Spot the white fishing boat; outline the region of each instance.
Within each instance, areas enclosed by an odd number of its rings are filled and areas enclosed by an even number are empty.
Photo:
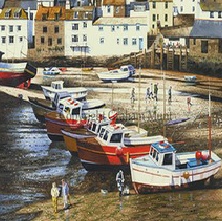
[[[45,75],[57,75],[62,73],[62,72],[59,68],[55,67],[50,67],[48,68],[44,68],[43,73]]]
[[[152,144],[148,155],[147,155],[133,159],[130,159],[130,166],[132,182],[136,193],[140,193],[164,190],[170,190],[187,188],[203,186],[205,185],[207,181],[211,181],[216,173],[217,173],[221,166],[221,158],[214,153],[211,149],[211,125],[210,102],[209,103],[209,150],[189,152],[176,153],[175,149],[172,145],[167,142],[159,142]],[[210,95],[208,100],[210,101]]]
[[[52,83],[51,81],[51,86],[41,86],[45,97],[47,100],[54,101],[55,95],[56,93],[63,92],[68,92],[74,100],[81,101],[86,99],[87,93],[88,93],[86,88],[82,87],[76,87],[64,88],[63,86],[64,82],[62,81],[53,81]]]
[[[127,81],[130,76],[131,76],[131,72],[127,66],[121,66],[120,69],[116,69],[105,72],[96,73],[100,80],[101,80],[105,82],[120,81]]]

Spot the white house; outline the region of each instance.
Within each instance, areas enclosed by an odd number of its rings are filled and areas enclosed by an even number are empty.
[[[197,5],[199,0],[173,0],[174,15],[181,14],[195,14],[197,10]]]
[[[26,58],[27,54],[28,46],[28,16],[24,9],[20,8],[3,8],[2,12],[0,14],[0,50],[4,52],[5,53],[2,57],[2,59],[21,59]]]
[[[147,18],[142,18],[136,17],[134,18],[100,18],[94,22],[93,27],[94,25],[94,32],[92,45],[90,45],[90,51],[91,55],[106,55],[110,56],[115,55],[121,55],[128,54],[132,52],[138,52],[142,50],[147,49],[147,31],[148,29]]]

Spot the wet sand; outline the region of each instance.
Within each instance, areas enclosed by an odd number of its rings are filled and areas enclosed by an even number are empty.
[[[26,178],[34,180],[41,190],[45,186],[42,196],[39,197],[37,203],[33,203],[33,199],[25,202],[23,208],[14,214],[7,214],[7,219],[13,220],[13,218],[26,217],[22,220],[127,220],[202,220],[221,220],[222,202],[222,172],[220,170],[216,177],[216,182],[214,187],[210,189],[169,193],[143,195],[137,196],[132,189],[130,181],[130,175],[128,175],[126,183],[130,188],[130,195],[119,199],[116,187],[115,178],[115,174],[104,172],[88,173],[82,168],[80,163],[77,158],[73,159],[65,149],[61,143],[50,143],[45,130],[43,129],[42,137],[38,137],[39,129],[36,133],[36,145],[40,147],[44,146],[39,142],[40,138],[45,145],[48,154],[52,150],[52,154],[49,157],[40,159],[40,150],[33,156],[31,162],[27,163],[28,168],[31,168],[29,164],[34,162],[34,170],[31,169],[29,173],[25,172],[26,176],[24,189],[30,185]],[[190,118],[186,123],[167,127],[167,136],[174,141],[182,140],[186,144],[177,146],[178,151],[194,150],[207,148],[208,128],[207,121],[209,84],[211,93],[213,97],[212,107],[213,117],[213,150],[222,157],[221,140],[221,120],[220,116],[222,93],[221,87],[222,83],[221,79],[205,77],[207,76],[196,75],[199,82],[196,86],[187,86],[183,80],[183,75],[194,75],[188,73],[166,72],[166,90],[171,86],[173,87],[172,103],[167,105],[167,114],[173,119],[184,117]],[[112,83],[103,83],[98,80],[95,71],[103,71],[100,69],[96,69],[92,72],[87,72],[81,73],[79,69],[71,70],[55,78],[43,78],[40,70],[37,76],[33,79],[31,88],[28,90],[22,90],[11,88],[0,87],[0,90],[16,97],[16,102],[20,102],[18,96],[22,93],[24,101],[29,96],[39,96],[43,97],[39,85],[42,84],[49,84],[53,80],[61,79],[65,81],[66,86],[83,86],[89,88],[89,98],[103,99],[109,108],[112,103],[112,90],[113,92],[113,102],[117,110],[121,111],[119,115],[125,117],[126,109],[128,112],[137,112],[138,108],[138,90],[139,82],[138,70],[132,82],[128,83],[125,82],[112,85]],[[163,103],[162,96],[163,92],[162,73],[156,70],[141,70],[140,93],[141,91],[141,112],[154,114],[154,107],[157,107],[157,113],[162,117]],[[55,180],[59,184],[64,173],[70,185],[73,206],[67,211],[62,211],[62,200],[59,198],[59,213],[55,215],[52,212],[52,208],[49,194],[52,180]],[[147,106],[144,99],[146,87],[150,86],[150,83],[159,83],[158,103],[151,101]],[[144,119],[143,126],[148,125],[152,133],[162,133],[161,129],[162,125],[155,122],[148,122]],[[136,93],[137,99],[133,107],[130,103],[130,92],[132,87],[136,87]],[[186,100],[187,96],[191,96],[193,105],[188,112]],[[34,119],[29,118],[30,124],[38,125],[38,128],[45,128]],[[36,166],[46,165],[47,169],[42,166],[42,170],[37,170]],[[59,170],[57,164],[60,164],[63,169]],[[128,123],[128,119],[124,117],[124,122]],[[62,159],[59,159],[59,153],[62,153]],[[102,190],[108,191],[108,194],[104,194]],[[5,101],[3,106],[7,105],[7,101]],[[28,112],[32,111],[29,106]],[[43,162],[42,160],[50,162]]]

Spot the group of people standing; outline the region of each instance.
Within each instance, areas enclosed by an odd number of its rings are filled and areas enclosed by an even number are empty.
[[[63,198],[63,204],[64,202],[63,208],[64,210],[69,208],[69,206],[71,206],[70,196],[69,191],[69,187],[67,183],[64,179],[62,179],[62,183],[61,188],[57,188],[56,185],[55,181],[54,183],[53,181],[51,191],[52,201],[54,213],[57,213],[57,200],[59,196],[62,196]]]

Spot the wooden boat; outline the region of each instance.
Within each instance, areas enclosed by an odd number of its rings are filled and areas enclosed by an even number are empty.
[[[198,184],[202,184],[209,179],[212,179],[213,177],[218,171],[221,166],[221,159],[213,152],[210,160],[208,157],[208,150],[202,151],[192,152],[176,153],[176,151],[172,145],[168,143],[154,143],[151,148],[148,155],[140,157],[134,159],[130,159],[130,165],[132,181],[136,193],[141,193],[164,190],[170,190],[193,187]]]
[[[131,72],[126,66],[122,66],[122,67],[119,68],[121,69],[116,69],[105,72],[96,73],[100,80],[101,80],[105,82],[120,81],[124,81],[129,80],[127,79],[131,76]]]
[[[209,135],[208,144],[209,150],[189,152],[176,153],[176,151],[172,145],[166,142],[158,142],[152,145],[148,155],[140,157],[134,159],[130,159],[130,166],[132,182],[136,193],[140,193],[164,190],[169,190],[189,188],[195,188],[200,186],[204,186],[207,181],[213,180],[215,174],[217,173],[221,166],[221,158],[212,152],[211,141],[211,104],[210,106],[211,99],[209,93]]]
[[[47,99],[53,101],[55,96],[55,93],[62,92],[68,92],[71,96],[73,98],[77,100],[77,101],[81,101],[86,99],[87,93],[88,93],[86,88],[82,87],[64,88],[63,86],[64,82],[62,81],[53,81],[52,83],[51,81],[51,86],[41,86],[45,97]]]
[[[84,110],[83,112],[83,104],[80,102],[74,101],[70,98],[69,104],[64,105],[61,112],[55,111],[46,114],[45,117],[46,126],[48,135],[51,140],[63,140],[63,137],[61,131],[63,129],[70,128],[75,130],[78,129],[83,128],[88,125],[89,120],[94,119],[98,119],[99,115],[100,116],[104,118],[107,117],[112,117],[116,112],[111,111],[111,109],[106,108],[102,108],[90,110]]]
[[[109,125],[105,127],[102,127],[97,136],[84,136],[84,134],[79,135],[74,133],[72,137],[76,138],[77,146],[78,156],[81,160],[82,164],[86,170],[107,169],[115,170],[120,168],[125,169],[129,169],[129,158],[133,158],[137,156],[141,156],[148,153],[151,145],[154,141],[159,141],[167,139],[162,136],[146,136],[147,132],[141,131],[141,133],[137,132],[135,127],[124,127],[121,123],[116,125]]]
[[[44,68],[43,73],[45,75],[57,75],[62,73],[62,72],[59,68],[55,67],[50,67],[48,68]]]
[[[27,88],[30,86],[31,82],[31,78],[33,78],[36,74],[36,68],[29,64],[25,62],[21,63],[8,63],[0,62],[0,85],[7,86],[17,87],[22,88]]]
[[[89,123],[87,127],[88,128],[80,129],[81,130],[63,129],[61,130],[66,146],[67,150],[73,155],[77,155],[77,147],[76,138],[90,137],[97,136],[97,135],[101,128],[109,125],[110,124],[114,124],[116,120],[117,112],[115,116],[114,114],[110,120],[110,118],[105,120],[104,119],[100,121],[101,120],[94,120],[90,122]]]
[[[68,106],[70,104],[68,103],[71,97],[69,93],[65,92],[59,92],[55,94],[54,101],[52,101],[36,97],[28,97],[29,101],[29,102],[31,105],[36,118],[41,122],[45,123],[45,115],[50,112],[53,111],[57,111],[57,110],[61,112],[63,108],[64,104],[65,106],[67,102]],[[88,110],[92,109],[101,108],[105,106],[105,104],[104,102],[97,99],[92,99],[88,100],[82,101],[83,105],[82,109],[84,110]]]

